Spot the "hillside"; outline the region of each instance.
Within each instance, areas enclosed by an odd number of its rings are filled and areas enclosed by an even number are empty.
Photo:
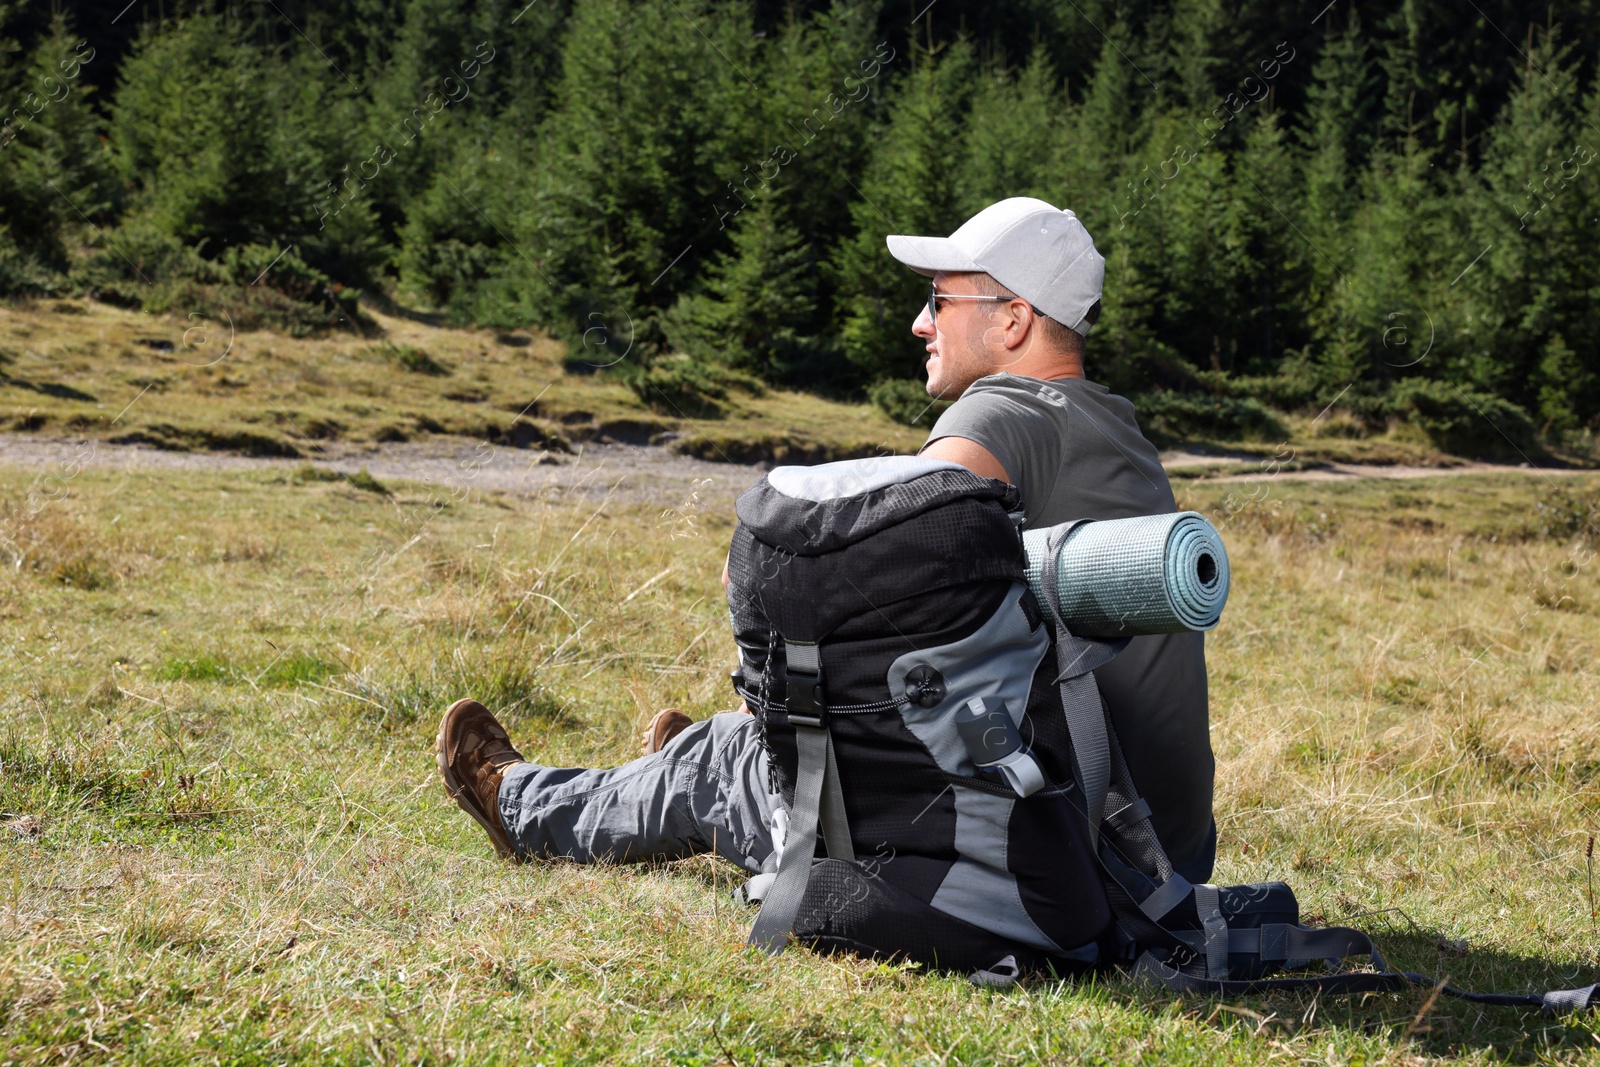
[[[334,331],[302,339],[267,330],[232,330],[226,317],[146,313],[79,299],[0,304],[0,430],[184,451],[214,451],[320,460],[360,456],[383,444],[435,441],[505,446],[562,456],[590,443],[658,444],[676,453],[719,463],[807,462],[916,449],[925,439],[931,412],[915,427],[896,423],[873,404],[842,402],[735,378],[712,395],[648,373],[630,380],[573,357],[567,345],[536,332],[456,328],[432,324],[414,313],[389,315],[367,305],[365,335]],[[1398,422],[1374,432],[1337,406],[1314,415],[1275,414],[1277,435],[1246,439],[1174,433],[1165,415],[1140,402],[1140,414],[1148,433],[1168,450],[1174,476],[1193,477],[1316,469],[1331,464],[1372,464],[1435,468],[1461,467],[1465,460],[1442,450],[1415,425]]]
[[[369,338],[340,333],[298,339],[267,331],[232,331],[225,319],[146,314],[92,302],[58,300],[30,307],[0,306],[0,429],[190,450],[224,450],[251,454],[316,458],[385,443],[444,437],[565,453],[588,441],[658,443],[683,454],[721,461],[812,460],[916,449],[927,433],[898,425],[870,406],[839,404],[805,394],[754,387],[717,397],[694,396],[696,418],[684,413],[689,400],[659,389],[642,398],[613,377],[567,360],[565,344],[525,332],[442,328],[368,309],[375,328]]]

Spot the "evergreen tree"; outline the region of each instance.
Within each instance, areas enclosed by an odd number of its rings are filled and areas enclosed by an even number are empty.
[[[1087,92],[1072,124],[1065,161],[1069,197],[1086,207],[1092,203],[1108,214],[1108,221],[1120,220],[1132,201],[1126,175],[1137,168],[1131,165],[1146,146],[1149,133],[1145,102],[1151,100],[1150,85],[1125,55],[1132,46],[1132,35],[1120,21],[1108,27]]]
[[[1353,7],[1342,32],[1332,35],[1316,59],[1296,139],[1306,154],[1302,169],[1306,205],[1305,226],[1308,234],[1341,248],[1342,235],[1357,204],[1359,189],[1356,179],[1364,167],[1372,150],[1377,80],[1374,76],[1367,46],[1357,11]],[[1328,280],[1322,266],[1314,264],[1322,292],[1327,290]]]
[[[755,46],[748,4],[734,2],[636,6],[619,0],[588,0],[575,6],[563,55],[564,69],[554,108],[537,135],[539,157],[521,194],[524,208],[513,224],[518,253],[507,258],[508,280],[533,318],[576,338],[596,322],[631,321],[630,345],[658,343],[656,316],[708,252],[718,246],[717,186],[754,154],[747,79]]]
[[[704,292],[683,297],[666,323],[668,339],[679,351],[772,381],[790,379],[807,386],[817,387],[816,338],[803,332],[813,318],[811,273],[808,253],[796,229],[786,222],[782,205],[788,197],[773,187],[756,194],[733,226],[731,250],[713,259],[708,269]]]
[[[1555,337],[1583,337],[1594,306],[1595,272],[1600,266],[1595,247],[1600,231],[1593,219],[1600,199],[1593,191],[1594,179],[1580,159],[1600,160],[1584,143],[1596,140],[1579,122],[1581,100],[1576,92],[1578,65],[1553,32],[1536,37],[1524,79],[1501,112],[1489,136],[1477,181],[1467,187],[1473,243],[1486,252],[1460,284],[1471,320],[1480,325],[1461,355],[1460,371],[1481,388],[1504,395],[1532,410],[1551,407],[1549,396],[1540,397],[1539,370],[1566,342],[1551,348]]]
[[[1309,371],[1311,378],[1335,390],[1352,384],[1356,395],[1376,390],[1383,380],[1437,374],[1451,345],[1451,327],[1455,320],[1447,287],[1442,288],[1437,277],[1447,268],[1445,248],[1457,253],[1460,245],[1458,220],[1451,218],[1448,199],[1439,194],[1433,155],[1414,140],[1402,143],[1400,152],[1385,148],[1375,152],[1360,185],[1362,205],[1349,228],[1348,248],[1324,248],[1337,271],[1323,299]],[[1331,269],[1319,256],[1317,270]]]
[[[1545,434],[1559,436],[1576,429],[1595,412],[1597,384],[1592,357],[1587,366],[1557,332],[1547,341],[1542,350],[1534,381],[1537,388],[1537,412]]]
[[[958,153],[965,108],[975,79],[972,48],[960,41],[936,50],[931,47],[917,53],[913,67],[896,87],[889,120],[860,184],[860,197],[852,206],[856,235],[835,254],[832,266],[840,292],[838,332],[845,356],[860,380],[868,382],[891,377],[914,377],[922,363],[923,344],[909,332],[928,283],[892,260],[885,247],[888,234],[950,234],[964,219],[952,157]]]
[[[1004,197],[1033,196],[1058,204],[1064,203],[1063,159],[1072,107],[1059,88],[1051,62],[1042,49],[1035,49],[1026,66],[1015,72],[993,70],[980,77],[974,90],[964,133],[965,151],[956,191],[962,210],[970,214]]]
[[[484,285],[505,271],[518,254],[503,230],[520,210],[518,176],[532,162],[517,138],[501,132],[488,141],[452,136],[453,156],[437,166],[425,191],[410,202],[397,256],[401,294],[435,308],[448,310],[456,321],[495,320],[494,305],[486,305]]]
[[[1334,250],[1323,249],[1308,240],[1298,224],[1304,219],[1300,187],[1277,111],[1263,109],[1247,127],[1241,148],[1232,161],[1234,203],[1243,209],[1226,214],[1230,226],[1223,239],[1237,265],[1230,284],[1231,342],[1237,354],[1230,368],[1248,374],[1273,373],[1286,350],[1305,341],[1305,302],[1312,258],[1323,261],[1324,269],[1337,270]]]
[[[497,19],[477,5],[456,0],[405,0],[388,59],[374,71],[367,93],[370,102],[351,163],[359,188],[351,191],[370,203],[388,234],[398,229],[412,204],[429,187],[431,173],[451,162],[464,128],[483,107],[508,59],[497,45]],[[358,164],[380,150],[386,163],[360,170]]]
[[[1128,29],[1120,20],[1108,23],[1082,103],[1066,117],[1061,158],[1065,181],[1064,204],[1080,215],[1106,262],[1103,305],[1091,342],[1092,375],[1123,391],[1135,391],[1153,378],[1148,360],[1171,353],[1153,333],[1151,323],[1159,288],[1146,264],[1159,269],[1160,254],[1134,250],[1141,240],[1158,241],[1155,226],[1136,235],[1132,227],[1153,222],[1141,213],[1150,196],[1145,166],[1156,167],[1169,156],[1149,147],[1193,140],[1187,122],[1154,134],[1145,104],[1153,98],[1144,77],[1124,55],[1134,45]]]
[[[820,340],[830,333],[834,289],[824,267],[852,230],[851,204],[859,198],[856,186],[870,152],[873,124],[882,118],[887,87],[909,60],[905,49],[876,34],[876,13],[871,5],[837,3],[826,12],[802,19],[790,9],[771,43],[761,49],[759,69],[751,73],[763,89],[755,99],[754,157],[732,160],[709,207],[718,224],[717,238],[725,244],[752,198],[771,188],[782,187],[783,218],[796,229],[805,258],[806,294],[813,316],[800,330]]]
[[[343,267],[348,280],[373,268],[368,221],[356,210],[330,228],[329,221],[351,195],[348,173],[359,161],[341,156],[356,111],[351,99],[326,81],[318,64],[297,52],[281,58],[246,41],[243,27],[219,16],[198,16],[167,30],[147,35],[124,66],[111,121],[112,140],[120,173],[134,189],[131,207],[139,222],[216,257],[229,245],[298,246],[309,263]]]
[[[73,33],[68,18],[59,14],[5,87],[8,97],[19,103],[0,127],[0,258],[0,290],[37,287],[46,273],[68,268],[65,235],[111,219],[119,196],[100,134],[100,121],[88,99],[94,88],[82,75],[84,66],[95,59],[95,51],[84,38]]]
[[[1162,103],[1172,109],[1200,115],[1208,114],[1230,92],[1237,91],[1241,73],[1240,57],[1249,54],[1249,38],[1238,4],[1221,0],[1175,0],[1169,13],[1168,54],[1163,57],[1164,76],[1158,82],[1175,83],[1175,88],[1168,90]],[[1255,73],[1247,66],[1242,66],[1243,77]]]

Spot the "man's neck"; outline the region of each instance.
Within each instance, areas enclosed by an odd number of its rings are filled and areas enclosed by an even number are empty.
[[[1053,373],[1045,376],[1043,380],[1078,379],[1087,378],[1081,363],[1072,364],[1061,369],[1060,373]]]
[[[1042,380],[1056,380],[1086,377],[1081,358],[1055,353],[1029,353],[997,371]]]

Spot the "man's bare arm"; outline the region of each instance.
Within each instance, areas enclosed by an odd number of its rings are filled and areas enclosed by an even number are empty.
[[[967,438],[949,436],[940,438],[924,447],[918,455],[953,462],[966,467],[981,476],[1011,482],[1012,478],[992,453],[980,444]]]

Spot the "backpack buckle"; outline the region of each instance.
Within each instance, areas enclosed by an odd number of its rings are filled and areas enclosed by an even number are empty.
[[[816,728],[823,728],[827,726],[828,713],[823,693],[821,671],[808,672],[786,667],[785,674],[786,690],[785,707],[788,720],[794,724]]]

